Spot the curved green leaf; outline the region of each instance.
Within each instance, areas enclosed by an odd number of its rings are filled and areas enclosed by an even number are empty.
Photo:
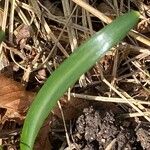
[[[44,121],[50,112],[54,107],[61,96],[66,92],[68,88],[74,84],[82,74],[89,70],[96,62],[99,59],[113,46],[116,44],[125,37],[128,32],[138,21],[139,17],[139,13],[134,11],[131,11],[131,12],[119,17],[114,21],[98,32],[91,38],[74,51],[74,53],[70,55],[70,57],[65,60],[53,73],[48,79],[44,85],[38,93],[29,110],[26,117],[23,128],[21,136],[21,150],[29,150],[33,149],[34,142],[39,131]]]

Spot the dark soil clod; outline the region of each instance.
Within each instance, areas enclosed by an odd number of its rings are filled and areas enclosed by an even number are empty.
[[[148,145],[146,145],[143,140],[143,142],[141,141],[139,132],[139,129],[137,133],[138,135],[138,140],[136,134],[134,130],[135,128],[131,126],[130,128],[130,123],[126,123],[126,121],[117,121],[117,119],[115,119],[115,116],[111,111],[102,113],[98,110],[96,110],[92,107],[88,108],[85,108],[82,115],[77,118],[75,126],[74,135],[73,133],[74,140],[78,146],[79,149],[84,150],[104,150],[111,146],[110,150],[142,150],[142,145],[144,149],[149,149]],[[138,141],[142,142],[141,143],[141,146],[140,144]]]

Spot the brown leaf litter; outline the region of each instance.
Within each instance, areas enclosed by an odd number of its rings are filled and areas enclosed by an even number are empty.
[[[7,109],[7,117],[9,118],[13,118],[20,117],[18,118],[23,119],[26,112],[30,104],[33,99],[34,95],[34,93],[25,91],[24,87],[19,83],[11,79],[6,77],[2,74],[0,74],[0,107],[3,108]]]

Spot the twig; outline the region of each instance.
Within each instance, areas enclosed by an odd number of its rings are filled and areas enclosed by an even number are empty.
[[[71,0],[88,11],[92,14],[97,17],[104,22],[108,24],[112,22],[112,20],[108,17],[93,7],[81,0]],[[131,36],[137,40],[149,46],[150,46],[150,39],[139,33],[133,30],[132,29],[129,33],[130,37]]]
[[[113,139],[110,143],[105,149],[106,150],[112,150],[112,148],[116,142],[117,141],[116,137],[115,139]]]
[[[96,96],[82,94],[72,93],[71,92],[70,96],[83,99],[88,100],[93,100],[105,102],[120,103],[129,103],[122,98],[114,97],[110,97]],[[135,104],[139,104],[137,103],[141,104],[150,105],[150,102],[146,101],[138,100],[128,99],[128,101],[130,101]]]
[[[144,114],[143,115],[137,112],[136,113],[132,113],[120,114],[119,117],[127,118],[136,117],[140,117],[144,115],[145,116],[150,116],[150,112],[146,111],[142,113]]]
[[[9,40],[12,45],[13,42],[13,36],[14,22],[14,14],[15,4],[15,0],[12,0],[11,5],[10,15],[9,22]]]
[[[63,122],[66,135],[66,139],[69,147],[71,146],[71,143],[69,139],[69,135],[67,130],[66,121],[65,123],[65,118],[61,105],[59,101],[57,103],[59,107],[62,117]]]
[[[81,0],[72,0],[72,1],[86,10],[92,14],[97,17],[104,22],[108,24],[109,23],[113,21],[108,17],[106,16],[105,15],[96,9],[85,2]]]
[[[72,52],[74,51],[74,50],[77,46],[77,40],[74,29],[73,29],[72,25],[73,21],[72,23],[72,18],[70,18],[70,22],[69,22],[67,27],[69,39]],[[71,13],[69,2],[68,0],[62,0],[62,2],[64,13],[65,18],[67,19],[68,17],[69,15],[70,17]]]
[[[117,94],[123,99],[126,101],[127,101],[128,104],[143,116],[144,116],[144,118],[148,120],[150,123],[150,118],[149,117],[144,115],[142,111],[129,100],[116,89],[117,88],[112,87],[110,83],[105,79],[102,72],[100,72],[101,78],[103,82],[107,85]]]
[[[51,56],[57,45],[64,31],[67,26],[67,25],[69,22],[72,15],[77,7],[77,5],[76,5],[73,10],[71,14],[67,20],[66,23],[61,32],[59,35],[59,36],[55,42],[55,43],[52,49],[51,50],[51,51],[47,57],[41,65],[40,65],[35,69],[34,70],[34,71],[39,69],[41,67],[46,63],[47,63],[47,62]]]

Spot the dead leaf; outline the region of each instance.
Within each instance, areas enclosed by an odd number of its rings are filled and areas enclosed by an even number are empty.
[[[7,109],[7,117],[13,118],[17,116],[17,117],[21,116],[20,117],[24,115],[28,108],[32,100],[33,100],[34,94],[33,92],[29,92],[25,91],[24,87],[19,83],[11,79],[6,77],[2,74],[0,74],[0,107],[3,108]],[[21,117],[20,119],[22,119]]]
[[[0,107],[8,110],[6,112],[2,119],[1,124],[4,124],[7,119],[15,119],[16,122],[20,124],[22,124],[23,119],[24,120],[26,112],[30,105],[32,101],[35,94],[36,93],[24,91],[26,90],[24,88],[19,82],[17,82],[5,76],[3,75],[5,74],[0,74]],[[40,131],[40,132],[36,141],[35,148],[35,150],[40,150],[42,146],[42,149],[45,150],[51,149],[51,145],[49,139],[49,134],[50,127],[49,123],[51,119],[51,117],[48,117]]]

